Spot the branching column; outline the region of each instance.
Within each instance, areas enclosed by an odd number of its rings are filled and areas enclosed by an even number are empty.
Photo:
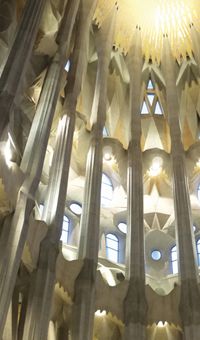
[[[44,217],[49,227],[48,233],[45,238],[41,243],[38,264],[36,271],[32,274],[30,291],[29,293],[28,302],[23,339],[38,340],[46,339],[48,330],[52,297],[53,296],[55,280],[55,267],[58,251],[59,241],[62,228],[63,217],[66,194],[66,185],[68,177],[71,149],[72,145],[66,143],[69,133],[73,134],[73,127],[66,122],[67,116],[65,115],[60,122],[57,135],[56,147],[55,148],[48,189],[47,196],[47,202],[45,202],[46,212],[44,212]]]
[[[102,172],[102,139],[103,129],[105,122],[106,114],[107,92],[107,84],[108,70],[112,46],[115,23],[116,8],[114,7],[112,11],[105,20],[100,28],[95,34],[98,57],[98,66],[92,112],[93,127],[91,133],[91,142],[88,154],[86,168],[86,179],[83,206],[83,211],[81,221],[81,232],[79,252],[79,257],[84,259],[83,267],[75,283],[75,296],[72,326],[72,340],[91,340],[93,335],[93,323],[95,308],[95,290],[96,272],[98,257],[99,241],[100,197]]]
[[[33,47],[38,30],[41,17],[46,0],[27,0],[27,1],[17,33],[2,74],[0,81],[0,137],[4,129],[9,120],[9,116],[13,109],[15,105],[18,105],[19,97],[24,77],[32,52]]]
[[[168,38],[164,37],[164,47],[162,64],[164,72],[166,84],[166,89],[168,112],[168,119],[170,128],[171,142],[171,154],[173,174],[173,184],[175,209],[177,238],[179,254],[179,264],[181,284],[180,311],[183,324],[184,334],[184,340],[196,340],[196,336],[200,331],[200,294],[198,286],[196,255],[194,240],[189,192],[188,180],[186,171],[184,150],[181,139],[181,133],[179,121],[179,106],[176,85],[175,72],[174,68],[175,64],[170,48]]]
[[[131,116],[130,133],[130,141],[128,151],[128,179],[127,183],[128,187],[128,228],[126,248],[126,275],[129,282],[129,286],[124,307],[125,311],[125,330],[124,339],[142,340],[146,339],[146,318],[147,306],[145,296],[145,279],[144,256],[144,238],[143,215],[143,176],[141,143],[141,113],[140,115],[141,105],[140,101],[141,96],[142,55],[140,31],[137,27],[132,46],[128,54],[127,59],[130,77],[130,112]]]
[[[62,230],[63,219],[65,204],[72,145],[75,122],[75,113],[77,100],[81,87],[82,77],[85,73],[85,69],[87,66],[87,58],[84,58],[84,48],[88,45],[89,35],[89,30],[95,6],[95,2],[90,0],[81,5],[79,21],[79,27],[75,44],[72,67],[69,74],[66,92],[67,92],[64,107],[63,117],[59,124],[51,171],[49,181],[47,195],[45,201],[43,218],[49,226],[48,232],[45,238],[40,245],[40,252],[38,266],[33,275],[30,292],[23,339],[38,340],[46,339],[50,316],[51,302],[54,290],[55,278],[55,272],[56,260],[59,249],[59,242]]]
[[[24,181],[19,191],[15,212],[12,220],[10,232],[8,237],[8,241],[5,247],[4,255],[0,260],[0,338],[2,334],[12,294],[14,287],[19,266],[27,235],[29,223],[29,218],[35,202],[35,195],[40,179],[51,125],[56,105],[60,90],[62,74],[64,66],[64,62],[66,57],[66,51],[62,45],[58,51],[52,63],[49,68],[41,93],[34,120],[30,133],[22,162],[21,167],[25,175]],[[71,24],[69,30],[64,31],[66,35],[66,41],[70,40],[78,7],[74,6],[74,0],[71,1],[74,12],[66,11],[66,15],[64,19],[68,19]],[[33,149],[28,149],[31,144]]]

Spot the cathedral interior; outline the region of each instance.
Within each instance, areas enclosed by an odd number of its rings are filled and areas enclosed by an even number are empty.
[[[200,244],[200,0],[4,0],[0,0],[0,340],[200,340],[200,292],[199,288]]]

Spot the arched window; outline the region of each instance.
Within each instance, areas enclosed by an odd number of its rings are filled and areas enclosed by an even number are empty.
[[[173,248],[172,246],[171,253],[171,266],[172,272],[173,274],[177,274],[178,272],[178,260],[177,253],[177,249],[176,244]]]
[[[62,228],[62,232],[60,240],[65,244],[69,243],[68,242],[69,230],[69,225],[70,221],[68,217],[65,215],[64,214]]]
[[[198,266],[200,266],[200,237],[197,241],[196,245],[197,247],[197,256]]]
[[[112,235],[111,233],[106,235],[106,250],[107,258],[112,261],[114,262],[118,262],[119,254],[119,241],[117,237],[113,234]]]
[[[113,196],[113,188],[112,183],[109,177],[103,173],[102,175],[101,192],[101,205],[104,206],[109,206],[112,200]]]

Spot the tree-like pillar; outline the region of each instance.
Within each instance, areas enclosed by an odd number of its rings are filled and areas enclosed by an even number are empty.
[[[127,183],[128,215],[128,227],[126,249],[126,276],[129,281],[129,286],[124,305],[125,323],[124,340],[135,339],[143,340],[146,339],[146,319],[147,305],[145,295],[145,277],[144,254],[144,237],[143,214],[143,175],[142,162],[141,139],[141,92],[142,86],[141,82],[143,62],[141,44],[141,36],[140,29],[136,28],[136,33],[134,37],[132,46],[127,56],[127,61],[130,77],[130,112],[131,116],[130,123],[130,141],[128,151],[128,179]]]
[[[47,142],[58,98],[60,91],[62,78],[67,57],[69,56],[70,50],[70,45],[72,33],[80,2],[80,0],[68,0],[65,11],[57,37],[58,49],[56,54],[51,64],[47,73],[37,107],[34,119],[31,128],[21,163],[21,168],[24,173],[29,173],[32,171],[36,174],[37,168],[43,166],[43,160],[41,156],[42,149],[46,149]],[[45,140],[44,144],[40,144],[40,149],[36,143],[36,142],[41,134]],[[35,162],[36,157],[39,161]]]
[[[191,23],[190,27],[192,42],[192,46],[195,58],[195,62],[196,61],[199,68],[200,68],[200,35],[195,28],[196,27],[192,24]]]
[[[72,11],[66,10],[63,20],[67,20],[66,27],[63,31],[66,41],[66,45],[59,46],[58,51],[50,66],[45,79],[37,107],[36,112],[22,161],[21,167],[24,172],[25,178],[23,183],[19,191],[15,212],[12,221],[8,241],[5,246],[4,256],[0,260],[0,338],[2,334],[12,294],[14,287],[21,258],[27,236],[29,222],[29,218],[35,203],[35,195],[40,179],[44,161],[51,126],[60,90],[62,76],[66,55],[70,52],[66,50],[69,45],[78,7],[73,0],[71,0]]]
[[[115,24],[116,8],[115,6],[95,34],[98,57],[98,66],[93,104],[91,117],[93,125],[91,133],[91,142],[87,158],[86,171],[86,178],[81,225],[81,231],[79,251],[79,257],[84,259],[83,267],[75,283],[75,293],[72,323],[72,340],[91,340],[93,335],[93,324],[95,308],[95,293],[96,271],[98,258],[99,240],[100,201],[102,170],[102,144],[103,128],[105,123],[106,113],[107,91],[107,84],[108,70],[113,42],[113,37]]]
[[[69,71],[63,115],[58,127],[56,143],[52,164],[46,198],[44,204],[43,220],[45,220],[49,227],[47,234],[40,246],[40,251],[37,269],[35,271],[32,278],[27,311],[23,339],[38,340],[46,339],[48,330],[52,298],[54,290],[55,280],[55,271],[57,255],[59,250],[59,242],[62,231],[63,218],[65,207],[66,195],[69,171],[75,121],[76,106],[79,93],[80,93],[83,77],[86,72],[87,62],[87,48],[89,41],[89,31],[96,3],[97,2],[89,0],[82,2],[79,11],[79,27],[78,27],[72,60],[72,65]]]
[[[177,242],[179,255],[179,263],[181,290],[180,303],[179,307],[182,320],[185,340],[195,340],[197,335],[200,331],[200,294],[198,284],[196,253],[194,238],[191,208],[189,193],[188,179],[186,171],[184,150],[181,138],[181,133],[179,121],[179,104],[176,86],[175,69],[175,61],[172,55],[168,39],[166,36],[164,42],[162,65],[165,77],[166,85],[166,90],[168,113],[168,120],[170,129],[171,143],[171,155],[173,175],[173,183],[174,199],[176,223]]]
[[[38,30],[41,18],[46,0],[27,0],[22,16],[17,33],[15,38],[6,63],[0,79],[0,137],[4,129],[9,120],[9,116],[14,108],[18,103],[21,89],[24,77],[32,52],[33,47]]]

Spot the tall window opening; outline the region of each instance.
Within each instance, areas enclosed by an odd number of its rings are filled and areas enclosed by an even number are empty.
[[[44,204],[41,203],[39,206],[39,211],[41,219],[43,214],[44,208]]]
[[[62,232],[60,240],[65,244],[69,243],[68,242],[69,232],[69,225],[70,221],[68,217],[65,215],[64,214],[62,228]]]
[[[105,207],[108,206],[110,206],[113,196],[113,186],[111,181],[109,177],[103,173],[102,175],[101,192],[101,205]]]
[[[107,257],[110,261],[117,262],[118,262],[119,256],[119,241],[117,237],[113,234],[110,233],[106,235],[106,251]]]
[[[171,253],[171,269],[173,274],[177,274],[178,272],[178,262],[177,249],[176,244],[173,248],[172,246]]]
[[[197,247],[197,256],[198,266],[200,266],[200,237],[197,241],[196,245]]]

